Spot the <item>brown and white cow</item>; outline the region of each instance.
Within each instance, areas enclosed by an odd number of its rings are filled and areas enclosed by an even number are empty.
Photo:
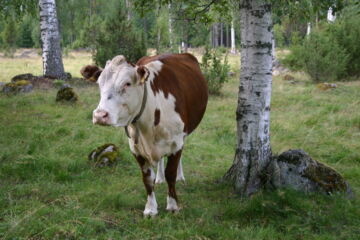
[[[93,113],[93,123],[98,124],[125,127],[129,140],[130,149],[137,160],[142,170],[143,180],[147,193],[147,201],[144,212],[145,216],[155,216],[158,212],[154,189],[154,184],[164,182],[164,176],[168,184],[167,211],[179,211],[179,205],[175,187],[176,180],[184,180],[181,162],[181,156],[185,138],[198,126],[205,112],[208,96],[207,84],[201,72],[198,62],[192,54],[169,54],[142,58],[134,65],[130,63],[122,56],[117,56],[107,63],[98,78],[101,96],[100,103]],[[163,159],[166,155],[168,159],[165,171]],[[156,177],[152,168],[158,164]]]

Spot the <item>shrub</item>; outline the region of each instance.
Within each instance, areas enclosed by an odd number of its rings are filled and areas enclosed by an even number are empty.
[[[205,51],[205,52],[202,58],[201,68],[206,80],[207,80],[209,93],[213,95],[219,95],[221,91],[221,89],[223,85],[228,79],[228,73],[230,69],[230,67],[227,61],[227,55],[225,55],[223,62],[222,64],[221,58],[219,55],[219,53],[214,50],[212,51],[207,47],[206,46]]]
[[[5,56],[9,57],[13,57],[14,54],[16,49],[16,42],[18,35],[18,30],[16,26],[16,23],[14,19],[10,18],[8,22],[6,24],[1,35],[3,42],[3,48],[5,52]]]
[[[349,57],[349,61],[346,69],[348,76],[360,76],[360,44],[358,44],[360,37],[360,4],[344,9],[343,13],[339,19],[333,24],[330,25],[327,30],[329,37],[336,40],[341,47],[345,50]]]
[[[94,43],[94,50],[93,58],[96,64],[100,66],[104,66],[107,60],[111,59],[117,55],[124,55],[128,61],[135,62],[140,58],[146,54],[146,47],[143,39],[140,34],[135,33],[133,28],[130,22],[126,20],[126,15],[123,9],[120,8],[115,16],[108,18],[102,26],[98,26],[97,30],[101,32],[95,36]]]
[[[283,26],[279,24],[275,24],[273,28],[275,41],[276,45],[276,47],[284,47],[285,45],[284,28]]]
[[[304,70],[308,73],[314,82],[322,82],[339,80],[346,76],[346,67],[348,63],[349,58],[344,49],[334,40],[330,38],[326,35],[322,33],[314,33],[304,42],[302,55],[303,57]]]

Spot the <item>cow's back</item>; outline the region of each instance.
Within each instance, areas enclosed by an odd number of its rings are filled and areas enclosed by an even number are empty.
[[[189,135],[199,124],[205,112],[208,98],[208,90],[206,81],[201,72],[198,61],[193,55],[185,53],[186,54],[167,54],[141,58],[137,63],[137,65],[145,65],[153,61],[161,61],[163,64],[159,73],[151,83],[151,88],[155,95],[161,91],[162,91],[167,98],[169,93],[174,96],[176,100],[175,105],[175,109],[180,115],[185,125],[184,130]]]

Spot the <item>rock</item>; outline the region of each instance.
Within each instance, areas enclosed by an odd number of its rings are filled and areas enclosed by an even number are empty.
[[[339,192],[342,192],[352,196],[352,190],[348,184],[342,176],[332,168],[312,159],[307,153],[302,150],[289,150],[276,157],[274,157],[269,171],[271,173],[271,184],[273,187],[280,188],[288,187],[308,193],[311,192],[322,192],[328,194]]]
[[[326,83],[320,83],[316,85],[318,89],[325,91],[329,89],[337,88],[337,84],[332,83],[328,83],[324,82]]]
[[[73,88],[67,86],[63,86],[57,93],[56,98],[56,102],[74,102],[78,101],[78,97],[76,93],[74,92]]]
[[[3,87],[4,87],[6,83],[2,82],[0,82],[0,89],[1,91]]]
[[[11,82],[15,82],[23,80],[26,80],[31,82],[34,77],[33,74],[29,73],[25,73],[27,74],[22,74],[14,76],[11,80]]]
[[[31,81],[23,80],[17,80],[19,81],[8,83],[6,83],[2,89],[2,92],[6,94],[11,94],[26,93],[31,92],[33,89],[33,85],[29,82]]]
[[[286,74],[283,78],[283,80],[288,81],[292,81],[296,79],[292,76],[293,75],[288,74]]]
[[[228,76],[230,77],[234,77],[236,75],[235,72],[230,71],[229,73],[228,71]]]
[[[93,162],[94,163],[96,167],[112,166],[114,165],[120,160],[119,156],[119,152],[117,147],[113,144],[109,143],[101,146],[93,150],[88,156],[88,160]]]

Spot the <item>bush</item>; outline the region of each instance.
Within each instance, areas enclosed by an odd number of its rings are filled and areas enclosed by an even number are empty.
[[[302,53],[303,59],[304,69],[310,76],[314,82],[321,82],[334,81],[339,80],[346,76],[346,67],[349,60],[348,56],[345,51],[335,40],[330,38],[322,33],[313,33],[304,43],[303,48],[304,52]]]
[[[10,18],[8,22],[6,24],[1,35],[3,42],[3,48],[5,52],[5,56],[9,57],[13,57],[14,54],[16,49],[16,42],[18,34],[18,30],[16,26],[16,23],[14,19]]]
[[[97,26],[97,30],[99,33],[95,35],[94,44],[94,49],[93,58],[96,64],[103,67],[106,63],[106,61],[112,58],[117,55],[124,55],[128,61],[132,62],[136,62],[140,58],[146,55],[146,47],[144,42],[144,38],[139,34],[135,33],[133,28],[130,22],[126,20],[126,15],[123,9],[120,8],[115,16],[108,18],[102,26]]]
[[[336,24],[331,24],[327,30],[329,37],[336,40],[341,47],[345,50],[349,57],[349,61],[346,70],[348,76],[360,76],[360,44],[358,44],[360,37],[360,4],[344,9],[343,13],[339,19],[334,23]]]
[[[205,52],[202,58],[202,63],[200,64],[201,68],[206,80],[207,80],[209,93],[213,95],[219,95],[222,87],[225,82],[228,81],[228,73],[230,69],[230,67],[227,61],[227,55],[225,55],[223,62],[222,64],[222,62],[218,52],[214,51],[210,51],[208,47],[206,47]]]

